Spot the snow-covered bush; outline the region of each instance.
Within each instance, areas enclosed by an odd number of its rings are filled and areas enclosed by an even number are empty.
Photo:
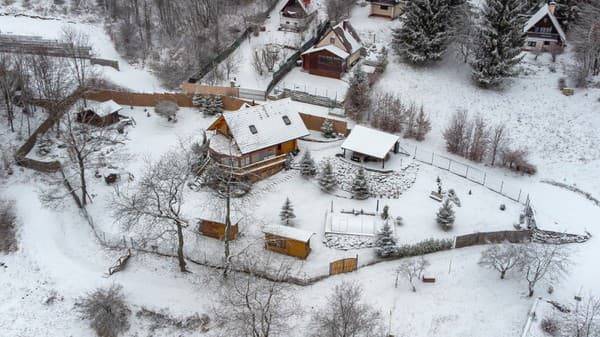
[[[14,202],[5,200],[0,200],[0,252],[7,253],[12,252],[17,250],[16,228],[17,218],[14,212]]]
[[[548,317],[544,317],[546,318],[543,318],[540,324],[540,326],[543,332],[550,336],[557,336],[560,330],[560,328],[558,322],[554,319]]]
[[[280,212],[280,218],[282,222],[282,224],[288,226],[294,226],[293,219],[296,218],[296,217],[294,213],[293,207],[289,198],[286,198],[286,200]]]
[[[301,175],[306,178],[315,176],[317,171],[315,163],[311,156],[310,152],[306,151],[302,157],[300,163],[300,167]]]
[[[337,181],[331,164],[328,160],[322,169],[319,179],[319,185],[323,191],[328,192],[332,192],[337,186]]]
[[[80,299],[76,306],[83,319],[90,320],[91,326],[99,337],[115,337],[125,332],[129,329],[129,320],[131,312],[124,300],[121,286],[114,285],[105,289],[98,289],[84,297]]]
[[[453,239],[427,239],[427,240],[414,244],[410,244],[399,246],[396,253],[393,257],[396,258],[400,258],[423,255],[445,250],[451,249],[453,244]]]
[[[321,127],[321,130],[323,137],[328,138],[335,138],[336,136],[333,124],[329,119],[325,119]]]
[[[436,215],[436,220],[438,224],[443,228],[441,229],[447,230],[451,229],[454,223],[455,219],[455,214],[449,199],[446,199],[443,204],[438,211]]]
[[[394,256],[397,252],[398,248],[396,244],[396,240],[394,236],[393,231],[389,223],[389,221],[385,221],[385,223],[382,229],[378,234],[376,245],[377,246],[376,253],[378,257],[385,257],[383,258]]]
[[[167,118],[168,121],[176,122],[177,120],[177,112],[179,109],[178,105],[175,102],[171,101],[159,101],[155,107],[155,113],[163,117]]]
[[[352,192],[354,199],[363,200],[369,198],[369,189],[365,175],[364,169],[360,168],[357,172],[354,180],[352,186]]]

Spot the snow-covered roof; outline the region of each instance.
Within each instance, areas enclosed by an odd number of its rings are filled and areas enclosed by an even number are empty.
[[[225,155],[229,156],[238,157],[242,155],[235,141],[235,140],[229,138],[219,133],[215,133],[210,139],[210,148],[219,153]]]
[[[301,54],[303,55],[308,54],[316,52],[323,50],[326,50],[339,57],[343,59],[347,58],[349,55],[348,53],[339,48],[334,45],[326,45],[324,46],[315,48],[314,46],[303,53]]]
[[[309,132],[306,127],[299,114],[295,109],[290,98],[288,98],[259,105],[232,112],[224,112],[223,116],[230,131],[241,153],[245,154],[295,139],[307,136]]]
[[[566,41],[566,36],[556,17],[552,13],[548,4],[546,4],[540,8],[526,23],[524,28],[524,32],[528,32],[530,29],[547,15],[556,29],[562,41]]]
[[[282,12],[286,12],[290,14],[291,15],[293,15],[298,14],[293,11],[294,7],[298,6],[304,13],[304,14],[309,15],[316,10],[316,6],[314,6],[310,0],[289,0],[283,7],[281,11]]]
[[[376,130],[359,125],[357,125],[352,129],[350,134],[341,146],[344,149],[360,153],[376,158],[383,159],[399,140],[399,136]]]
[[[308,242],[315,233],[308,231],[288,226],[278,225],[268,225],[263,227],[263,233],[265,233],[302,242]]]
[[[108,100],[108,101],[98,103],[91,105],[90,104],[89,110],[93,111],[100,117],[105,117],[109,115],[122,109],[122,107],[118,104],[112,100]]]

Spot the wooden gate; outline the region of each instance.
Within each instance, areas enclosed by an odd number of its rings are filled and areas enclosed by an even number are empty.
[[[351,272],[357,269],[357,267],[358,255],[354,258],[347,258],[338,260],[330,263],[329,272],[330,275],[334,275],[344,273]]]

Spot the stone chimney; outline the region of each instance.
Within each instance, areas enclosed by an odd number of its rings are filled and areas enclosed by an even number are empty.
[[[556,2],[552,1],[548,4],[550,13],[553,15],[555,14],[556,4],[557,6]]]

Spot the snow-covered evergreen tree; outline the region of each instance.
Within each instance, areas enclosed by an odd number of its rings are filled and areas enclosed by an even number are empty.
[[[521,0],[487,0],[483,9],[482,22],[479,28],[474,57],[471,63],[473,80],[482,87],[494,87],[502,83],[503,79],[514,74],[514,66],[518,64],[522,58],[521,54],[525,39],[523,28],[525,21],[521,15]]]
[[[398,252],[398,248],[396,242],[392,229],[388,221],[384,219],[384,225],[382,229],[378,234],[377,239],[375,244],[377,248],[376,249],[376,253],[378,257],[387,257],[394,256]]]
[[[367,180],[365,176],[364,168],[360,168],[357,172],[354,180],[352,186],[352,192],[354,199],[363,200],[369,198],[369,190]]]
[[[224,104],[221,96],[215,96],[214,99],[214,103],[213,103],[215,114],[219,114],[223,112],[224,108]]]
[[[201,108],[203,101],[203,96],[199,93],[195,93],[193,97],[192,98],[192,105],[195,107]]]
[[[330,192],[334,190],[337,186],[337,180],[330,161],[327,161],[323,167],[319,179],[319,185],[323,191]]]
[[[403,25],[393,31],[393,46],[398,53],[411,63],[418,64],[422,64],[433,61],[437,61],[441,59],[446,49],[448,43],[449,33],[450,9],[448,0],[411,0],[406,3],[404,14]]]
[[[450,200],[446,199],[437,213],[436,218],[437,223],[445,230],[451,229],[454,223],[455,219],[455,214],[451,204],[450,205]]]
[[[285,170],[290,170],[292,167],[293,162],[294,158],[292,154],[290,153],[289,153],[286,158],[286,160],[284,164]]]
[[[564,30],[569,30],[571,24],[575,24],[579,14],[580,8],[578,5],[580,1],[578,0],[555,0],[556,4],[555,15]]]
[[[353,76],[350,81],[350,85],[346,95],[346,98],[344,103],[346,117],[347,116],[357,121],[363,120],[364,115],[370,107],[371,101],[371,91],[367,74],[362,70],[360,66],[356,66],[353,73]]]
[[[421,141],[425,139],[425,135],[431,130],[431,123],[428,116],[426,115],[424,111],[423,106],[421,106],[420,111],[416,118],[416,125],[415,138],[417,141]]]
[[[315,163],[309,151],[306,151],[302,157],[300,163],[300,167],[301,175],[306,178],[315,176],[317,171]]]
[[[323,136],[326,138],[334,138],[336,137],[334,128],[333,124],[329,119],[325,119],[321,127],[321,131]]]
[[[389,206],[387,205],[386,204],[383,208],[381,215],[381,218],[384,220],[388,220],[390,216],[389,211]]]
[[[279,215],[283,225],[289,226],[293,226],[293,219],[296,218],[296,217],[294,213],[293,207],[289,198],[286,198],[286,200],[283,206]]]

